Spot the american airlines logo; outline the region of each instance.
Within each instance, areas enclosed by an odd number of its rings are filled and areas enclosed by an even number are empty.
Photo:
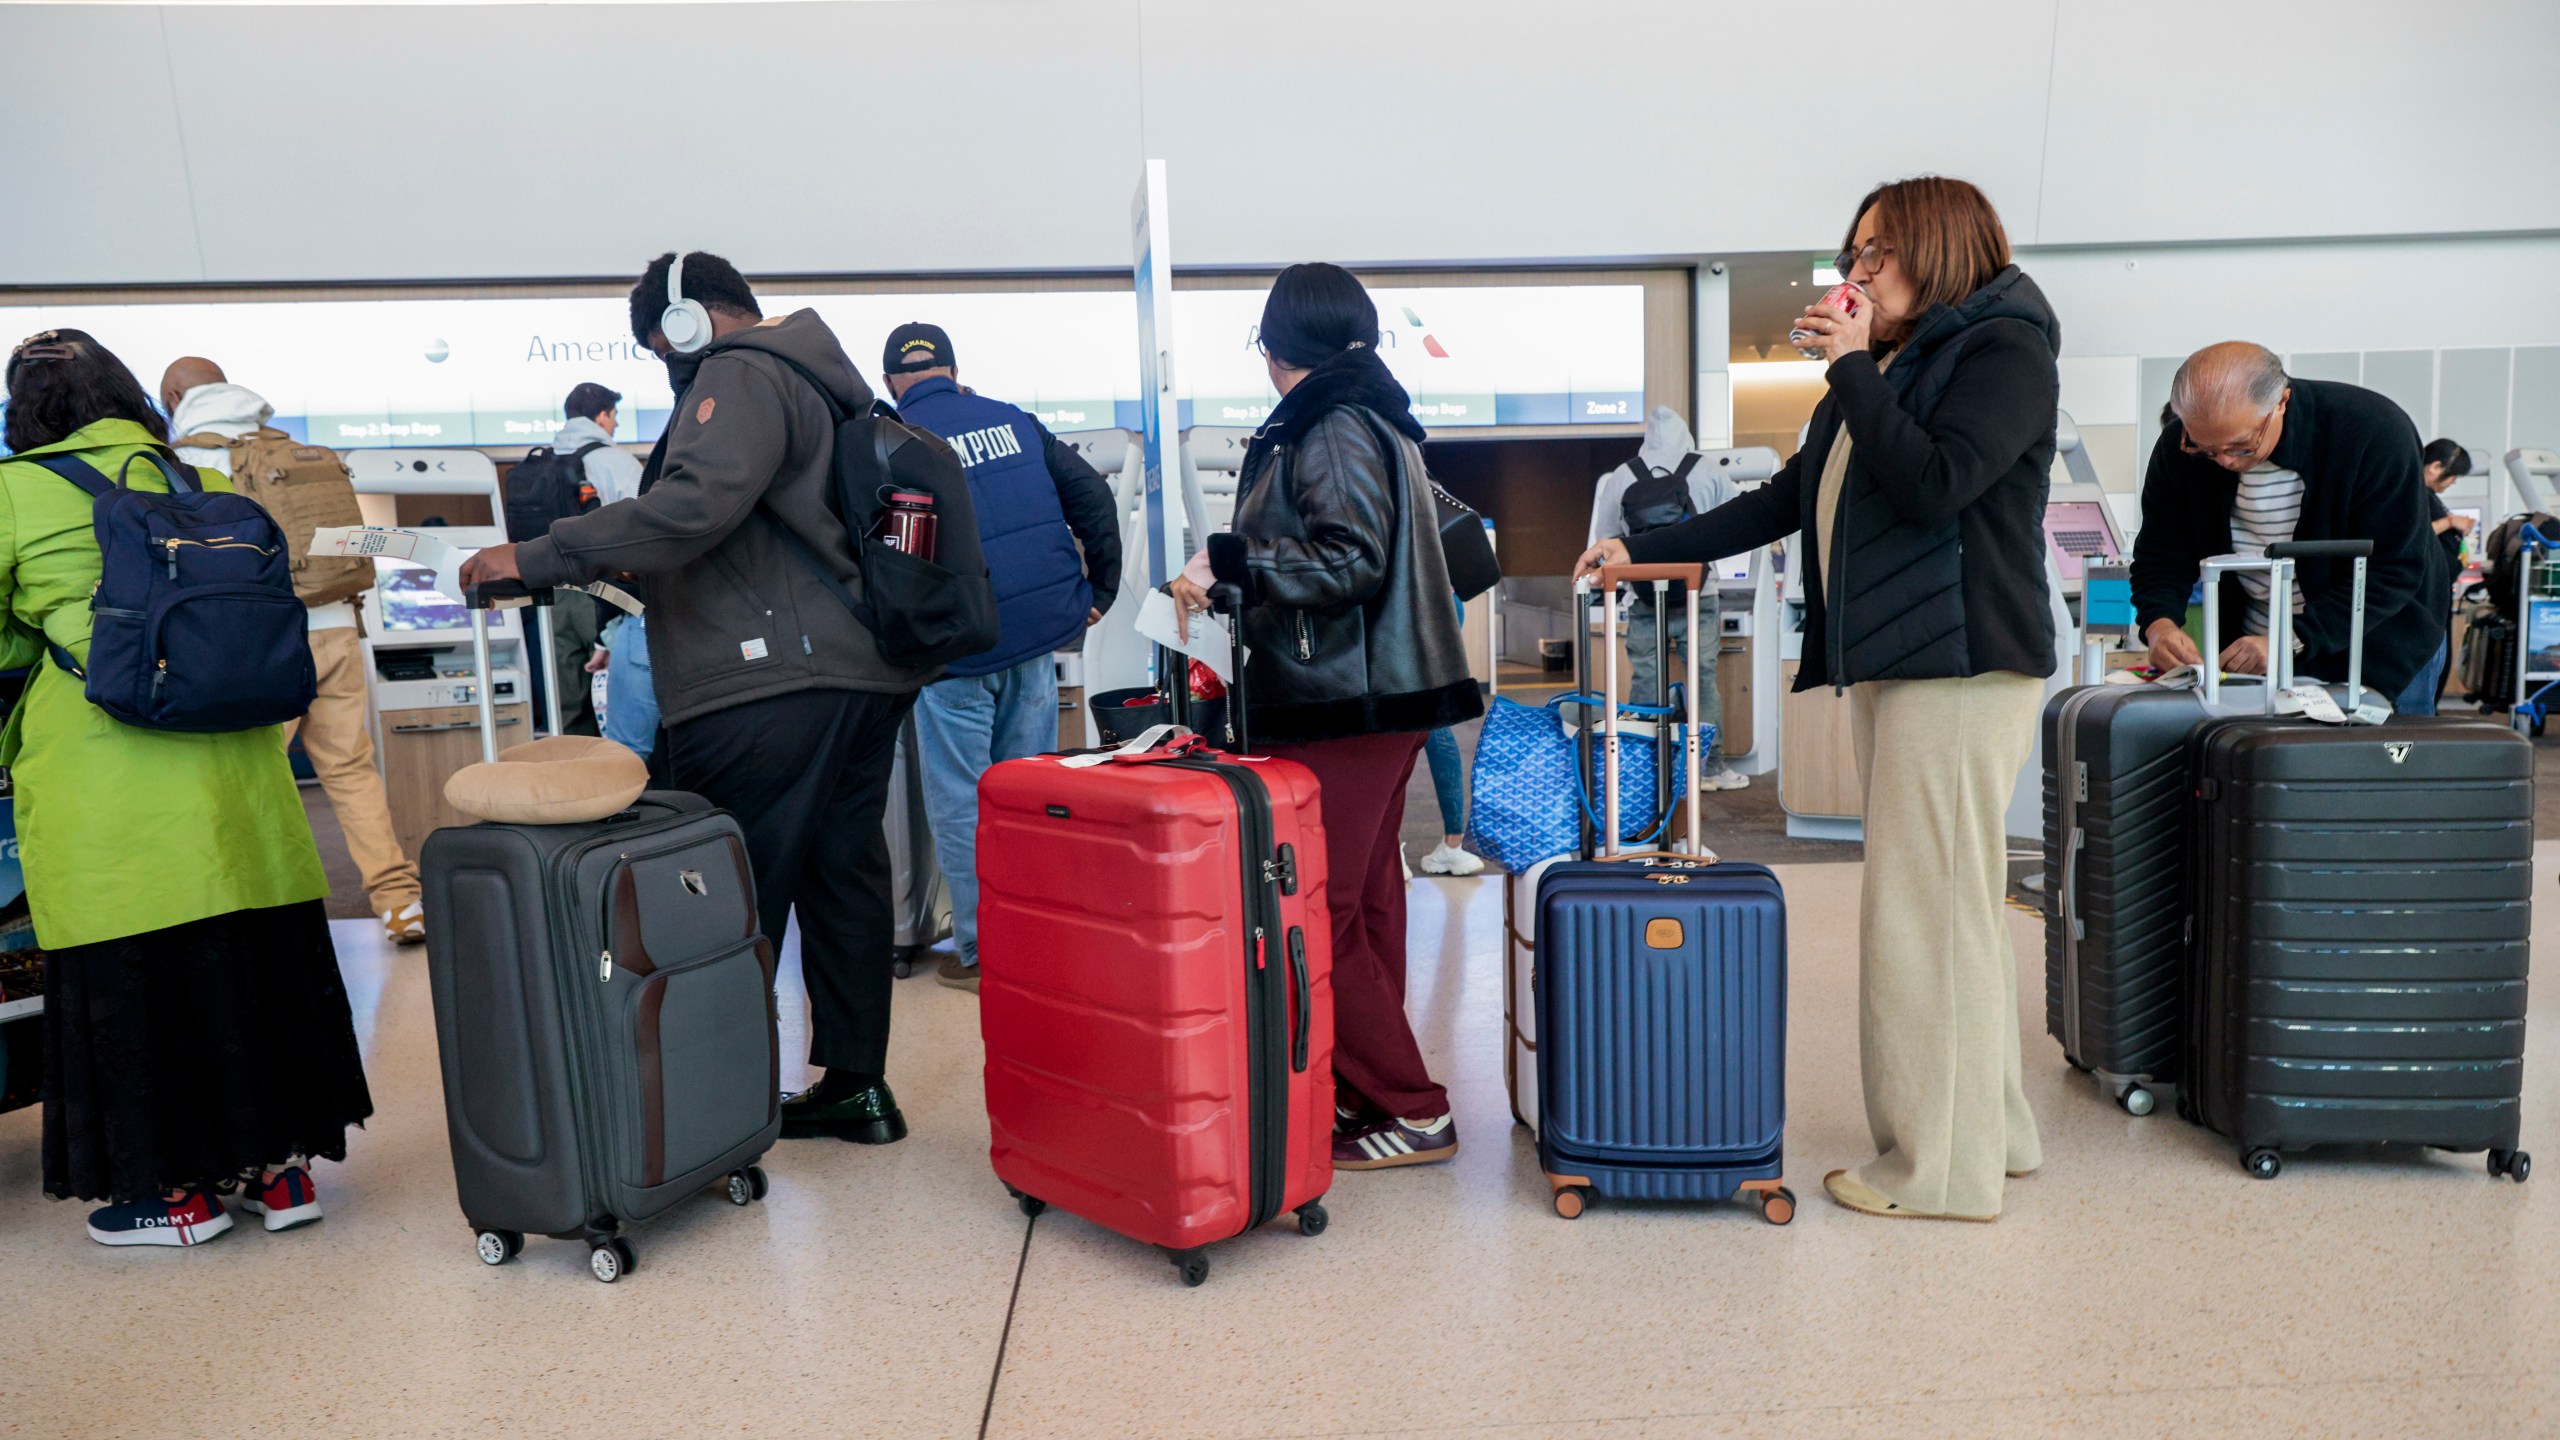
[[[949,437],[948,441],[965,467],[973,467],[989,459],[1018,455],[1023,452],[1018,438],[1012,426],[1000,425]]]

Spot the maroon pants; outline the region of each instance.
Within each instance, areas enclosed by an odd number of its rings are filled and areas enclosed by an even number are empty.
[[[1298,745],[1257,746],[1270,755],[1302,763],[1319,778],[1326,843],[1336,1037],[1334,1057],[1336,1080],[1388,1115],[1419,1120],[1438,1118],[1450,1110],[1446,1090],[1430,1079],[1406,1013],[1406,902],[1399,838],[1408,783],[1425,736],[1391,733]]]

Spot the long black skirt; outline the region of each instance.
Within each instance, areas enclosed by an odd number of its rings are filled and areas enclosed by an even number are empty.
[[[346,1128],[370,1117],[372,1105],[322,901],[241,911],[124,938],[47,952],[43,1184],[49,1196],[125,1203],[188,1186],[216,1183],[297,1154],[343,1160]]]

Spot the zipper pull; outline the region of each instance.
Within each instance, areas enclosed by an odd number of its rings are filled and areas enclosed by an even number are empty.
[[[172,581],[176,581],[179,542],[175,537],[165,542],[168,578]]]
[[[1265,940],[1265,930],[1257,925],[1252,931],[1257,971],[1267,968],[1267,956]]]
[[[610,950],[600,951],[599,980],[608,983],[612,980],[613,962]]]

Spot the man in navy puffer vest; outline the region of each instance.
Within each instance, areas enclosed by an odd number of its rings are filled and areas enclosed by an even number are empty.
[[[890,333],[882,367],[901,418],[948,440],[966,470],[999,609],[1000,635],[994,648],[949,665],[943,679],[924,688],[916,708],[926,804],[939,862],[950,884],[956,953],[938,968],[941,982],[975,992],[978,881],[974,862],[978,779],[991,764],[1055,749],[1058,711],[1052,653],[1071,644],[1111,606],[1120,578],[1120,546],[1110,489],[1094,469],[1023,410],[961,389],[949,337],[939,326],[911,322]]]

